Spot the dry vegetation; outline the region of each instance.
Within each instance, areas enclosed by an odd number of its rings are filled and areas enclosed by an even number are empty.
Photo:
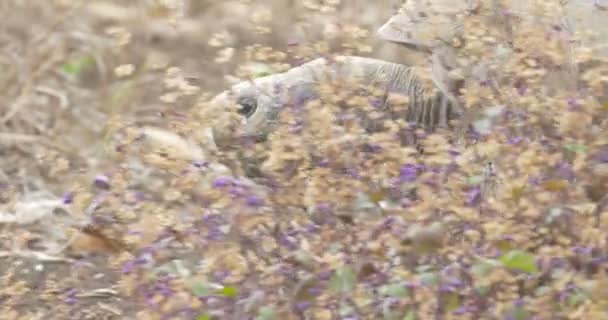
[[[285,70],[296,63],[332,53],[372,56],[398,62],[425,63],[420,54],[374,39],[374,31],[399,6],[399,2],[285,0],[199,1],[4,0],[0,4],[0,187],[0,319],[463,319],[608,319],[607,261],[608,196],[607,63],[590,49],[565,46],[563,30],[516,19],[489,17],[484,8],[465,20],[465,37],[454,44],[460,57],[487,64],[488,76],[484,81],[468,76],[463,96],[472,130],[430,133],[374,112],[371,101],[376,92],[347,81],[320,84],[321,99],[301,105],[296,102],[280,114],[281,126],[264,141],[254,144],[236,141],[217,149],[205,133],[221,115],[209,111],[208,99],[234,81]],[[382,130],[367,134],[355,114],[362,111],[383,122]],[[415,135],[419,145],[400,145],[396,135]],[[513,50],[508,56],[498,54],[497,47]],[[555,7],[543,8],[548,20]]]

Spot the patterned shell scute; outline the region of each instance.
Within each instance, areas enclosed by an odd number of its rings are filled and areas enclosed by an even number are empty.
[[[399,13],[391,17],[378,31],[379,37],[388,41],[413,46],[422,49],[431,49],[438,44],[449,41],[462,30],[457,22],[462,19],[458,17],[472,11],[478,6],[478,0],[408,0],[402,7]]]

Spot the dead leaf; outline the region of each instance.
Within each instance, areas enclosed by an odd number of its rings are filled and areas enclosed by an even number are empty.
[[[298,302],[311,301],[315,299],[315,295],[313,295],[310,291],[318,285],[318,279],[312,276],[303,279],[297,284],[294,290],[293,298],[296,303]]]
[[[564,179],[551,179],[542,183],[543,188],[548,191],[556,192],[559,191],[563,191],[567,189],[569,185],[568,181]]]
[[[68,248],[72,253],[80,254],[95,253],[116,253],[125,250],[127,246],[122,242],[118,240],[112,239],[106,236],[99,230],[92,226],[87,226],[80,230],[71,242]]]

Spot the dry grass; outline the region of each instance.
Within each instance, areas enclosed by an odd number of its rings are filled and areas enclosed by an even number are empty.
[[[0,319],[257,319],[437,319],[586,319],[606,318],[605,272],[608,250],[603,230],[608,222],[608,146],[605,61],[581,49],[574,53],[542,29],[520,20],[512,31],[483,17],[484,12],[465,20],[465,36],[457,52],[471,61],[487,63],[491,81],[469,77],[463,95],[475,129],[454,140],[450,134],[422,132],[397,119],[385,119],[384,130],[364,135],[360,119],[338,121],[358,112],[370,112],[371,88],[356,88],[343,83],[321,83],[321,99],[280,113],[281,125],[265,142],[216,150],[204,132],[218,115],[205,113],[209,98],[229,84],[263,71],[280,72],[296,61],[330,53],[368,55],[397,62],[424,63],[424,56],[373,39],[374,31],[400,3],[360,1],[167,1],[129,1],[3,1],[0,7],[0,80],[3,90],[0,96]],[[545,77],[574,62],[579,72],[566,82]],[[496,43],[511,43],[515,52],[506,61],[493,56]],[[417,134],[420,148],[398,143],[396,134]]]

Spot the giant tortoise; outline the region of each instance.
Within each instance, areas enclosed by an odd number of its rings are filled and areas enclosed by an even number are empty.
[[[321,74],[337,77],[360,75],[365,83],[381,84],[389,92],[396,92],[409,97],[409,108],[405,115],[407,121],[432,129],[439,127],[449,127],[450,121],[463,115],[463,107],[457,92],[462,87],[464,78],[452,78],[450,72],[459,66],[451,40],[462,34],[464,18],[485,13],[487,23],[506,23],[506,16],[533,21],[548,22],[555,27],[570,34],[575,31],[591,29],[601,36],[590,42],[584,43],[603,55],[608,51],[605,41],[608,37],[608,12],[603,0],[538,1],[518,0],[508,1],[508,8],[503,0],[408,0],[396,15],[392,16],[378,31],[379,38],[428,53],[432,71],[432,79],[436,90],[425,89],[416,73],[415,67],[369,58],[350,56],[317,59],[293,68],[285,72],[238,83],[215,97],[210,104],[214,106],[238,105],[243,121],[238,134],[256,137],[263,136],[272,130],[281,108],[297,95],[315,97],[315,84]],[[559,11],[554,17],[546,16],[541,11],[548,3],[555,4],[550,9]],[[558,78],[572,76],[559,73]],[[468,77],[484,75],[469,73]],[[539,3],[546,3],[544,7],[538,7]],[[383,107],[390,107],[386,100]]]

